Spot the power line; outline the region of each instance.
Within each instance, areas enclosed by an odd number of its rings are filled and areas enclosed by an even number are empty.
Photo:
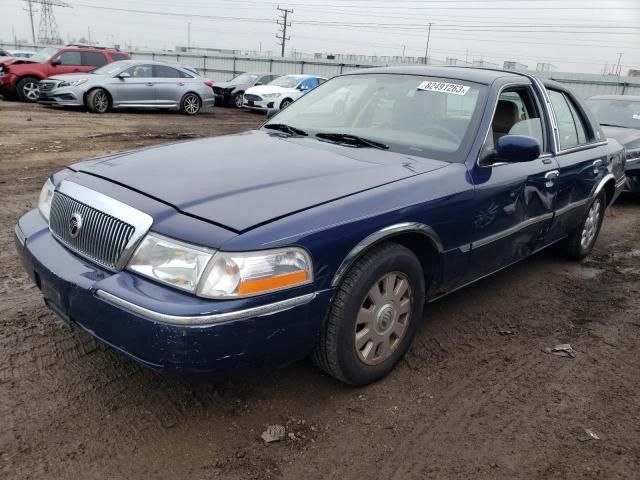
[[[287,21],[288,15],[293,13],[293,9],[289,10],[285,8],[278,6],[277,9],[280,13],[280,19],[283,21],[277,20],[276,22],[280,27],[280,35],[276,34],[276,38],[280,40],[281,50],[281,57],[284,57],[285,51],[286,41],[291,38],[286,35],[287,31],[287,28],[291,26],[291,23]]]

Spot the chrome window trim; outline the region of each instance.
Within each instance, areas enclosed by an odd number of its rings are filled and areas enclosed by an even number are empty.
[[[555,213],[552,212],[530,218],[509,228],[483,238],[471,243],[472,250],[489,244],[509,236],[523,229],[535,224],[552,219]]]
[[[148,309],[100,289],[96,291],[96,295],[102,299],[112,304],[151,320],[173,325],[190,326],[199,326],[201,327],[226,321],[240,320],[255,317],[260,317],[282,312],[308,303],[316,297],[317,293],[315,292],[292,298],[268,304],[250,308],[231,312],[203,315],[197,315],[193,316],[185,315],[175,315],[167,314]]]
[[[96,191],[75,183],[68,180],[63,180],[55,190],[90,207],[105,213],[134,227],[134,232],[122,253],[114,271],[120,271],[125,267],[138,244],[149,230],[153,223],[153,218],[149,215],[126,204]],[[98,263],[93,259],[87,257],[80,252],[68,246],[75,253],[88,259],[94,263]],[[51,229],[49,229],[54,238],[58,238]]]
[[[414,222],[406,222],[388,226],[370,234],[361,241],[353,248],[349,252],[340,265],[333,278],[331,284],[332,287],[336,287],[340,282],[348,270],[366,249],[387,238],[403,233],[418,233],[423,235],[431,241],[439,253],[443,253],[443,245],[437,233],[430,227],[422,223]]]

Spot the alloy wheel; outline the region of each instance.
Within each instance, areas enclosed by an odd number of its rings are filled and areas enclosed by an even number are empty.
[[[37,83],[32,81],[28,81],[30,82],[25,83],[23,87],[23,90],[24,96],[30,100],[37,100],[37,99],[39,95],[39,87]]]
[[[188,95],[184,100],[184,109],[188,114],[192,115],[198,112],[200,107],[200,103],[198,98],[194,95]]]
[[[234,98],[235,107],[240,108],[243,106],[243,95],[241,94],[236,94]]]
[[[412,291],[407,276],[400,272],[390,272],[381,277],[369,290],[362,304],[357,316],[355,332],[355,345],[358,357],[364,363],[368,365],[376,365],[390,357],[399,346],[407,330],[411,316],[411,309]]]
[[[94,95],[94,107],[97,112],[101,113],[105,112],[108,108],[109,103],[108,98],[105,92],[99,91]]]
[[[583,228],[581,238],[581,246],[583,249],[587,249],[595,239],[600,220],[601,212],[601,203],[600,199],[596,199],[591,206],[588,212]]]

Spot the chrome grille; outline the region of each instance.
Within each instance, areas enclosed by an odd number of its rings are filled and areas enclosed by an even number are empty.
[[[114,217],[82,203],[58,191],[53,196],[50,213],[50,230],[61,242],[71,249],[111,270],[117,270],[122,255],[135,230],[133,226]],[[77,227],[79,217],[81,224],[76,233],[72,227],[72,222]]]
[[[245,100],[250,101],[260,101],[263,99],[260,96],[252,94],[245,94],[244,97]]]
[[[42,92],[47,92],[57,87],[58,83],[57,81],[48,80],[44,80],[39,82],[39,91]]]

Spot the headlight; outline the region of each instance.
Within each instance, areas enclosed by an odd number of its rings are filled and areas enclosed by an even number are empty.
[[[309,283],[313,280],[312,264],[310,256],[300,248],[291,248],[254,252],[218,252],[178,241],[150,232],[137,249],[129,263],[128,269],[152,279],[207,298],[234,298],[250,296],[271,292]]]
[[[271,94],[267,94],[261,95],[265,98],[273,98],[278,97],[282,95],[281,93],[269,93]]]
[[[217,252],[211,261],[203,277],[197,292],[199,296],[211,298],[230,298],[251,296],[285,289],[306,284],[313,281],[313,272],[311,258],[305,250],[298,248],[293,247],[267,251],[249,252]]]
[[[50,178],[45,183],[41,190],[38,202],[38,208],[43,217],[48,221],[49,221],[52,200],[55,189],[55,187]]]
[[[148,234],[140,244],[129,263],[128,268],[133,271],[145,276],[180,289],[195,292],[196,288],[204,270],[213,255],[214,251],[184,243],[156,234]]]
[[[58,84],[58,88],[62,87],[73,86],[78,86],[83,84],[87,82],[87,79],[82,78],[84,79],[79,79],[71,82],[63,81]]]

